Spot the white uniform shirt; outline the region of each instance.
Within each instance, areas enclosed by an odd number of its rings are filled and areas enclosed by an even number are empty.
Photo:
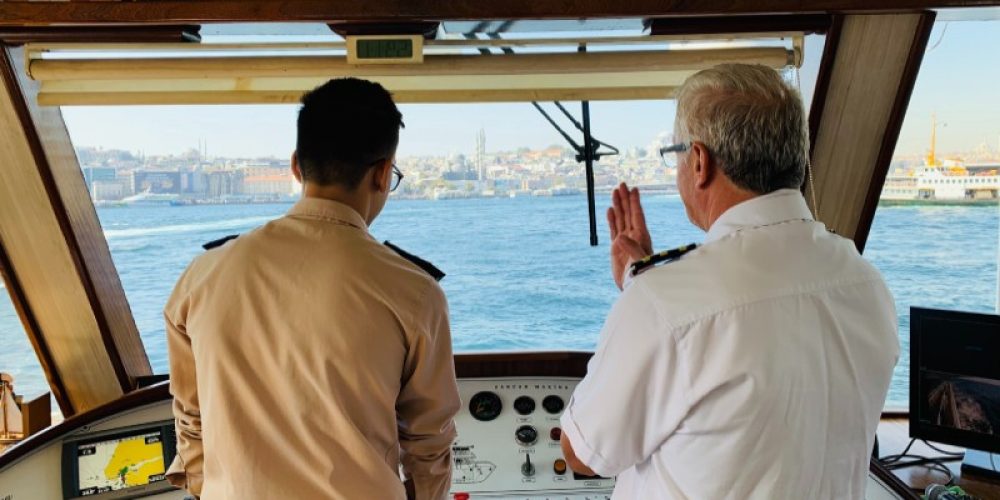
[[[794,190],[782,190],[733,206],[712,225],[702,246],[678,260],[643,273],[633,279],[612,308],[584,380],[578,385],[561,423],[580,460],[602,476],[618,476],[614,499],[818,499],[863,498],[870,452],[899,348],[893,299],[878,271],[861,257],[851,241],[829,233],[823,224],[813,221],[801,193]]]

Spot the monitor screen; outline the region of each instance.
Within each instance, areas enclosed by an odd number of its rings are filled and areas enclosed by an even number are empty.
[[[910,436],[985,451],[1000,452],[1000,316],[995,315],[919,308],[913,307],[911,311],[910,344],[911,355],[910,406]]]
[[[174,434],[171,425],[157,424],[140,427],[85,436],[64,442],[64,482],[65,498],[117,498],[123,494],[127,495],[152,492],[170,488],[164,478],[174,454]]]
[[[78,485],[80,496],[84,496],[142,486],[165,479],[166,466],[164,459],[162,433],[158,430],[91,443],[77,445]]]

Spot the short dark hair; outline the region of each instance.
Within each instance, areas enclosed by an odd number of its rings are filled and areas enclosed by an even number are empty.
[[[351,189],[356,188],[368,170],[378,161],[391,158],[398,146],[399,130],[403,126],[402,117],[389,92],[378,83],[355,78],[338,78],[329,81],[304,95],[301,100],[302,106],[298,114],[296,151],[303,180],[321,185],[339,184]]]

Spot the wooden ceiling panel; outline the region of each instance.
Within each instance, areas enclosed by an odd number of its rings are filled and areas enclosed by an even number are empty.
[[[426,0],[389,0],[377,2],[362,0],[344,0],[333,2],[326,0],[266,0],[260,1],[226,0],[168,0],[148,2],[93,0],[76,0],[71,2],[25,1],[0,1],[0,25],[42,26],[56,24],[168,24],[209,22],[312,21],[316,22],[373,21],[408,22],[417,21],[612,18],[783,13],[817,13],[910,12],[943,7],[980,7],[1000,4],[997,0],[820,0],[805,2],[790,2],[783,0],[577,0],[571,3],[560,0],[518,0],[494,2],[469,2]]]

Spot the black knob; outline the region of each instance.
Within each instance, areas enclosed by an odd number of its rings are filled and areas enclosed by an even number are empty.
[[[559,414],[565,408],[565,404],[562,398],[558,396],[554,395],[549,395],[543,399],[542,406],[548,413],[553,414]]]
[[[538,438],[538,430],[534,427],[529,425],[525,425],[518,428],[515,433],[515,437],[518,442],[523,445],[526,446],[534,444]]]
[[[528,396],[521,396],[514,400],[513,406],[516,412],[521,415],[528,415],[532,413],[536,408],[536,404],[534,399]]]

